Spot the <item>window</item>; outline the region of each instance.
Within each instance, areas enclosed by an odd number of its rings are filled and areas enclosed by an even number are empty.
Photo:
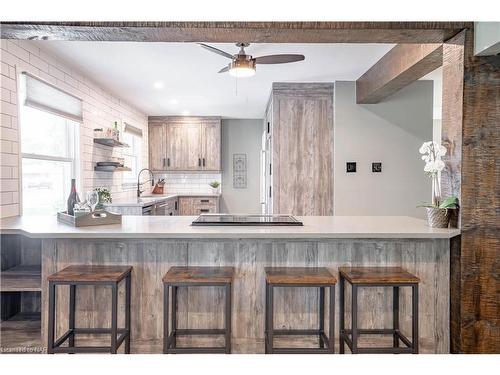
[[[123,149],[124,165],[132,170],[123,173],[123,185],[128,187],[136,184],[137,175],[142,168],[142,131],[128,124],[125,124],[125,128],[123,134],[123,142],[130,146]]]
[[[72,100],[76,100],[62,91],[58,93],[59,98],[49,94],[57,89],[33,77],[22,74],[25,84],[21,95],[24,96],[21,108],[21,124],[20,128],[21,138],[22,174],[22,206],[24,215],[51,215],[66,209],[66,201],[70,191],[71,179],[78,177],[79,131],[79,122],[74,120],[79,117],[64,112],[66,102],[60,99],[66,95]],[[35,93],[45,102],[37,101]],[[31,89],[34,84],[38,90]],[[55,110],[57,103],[61,106]]]

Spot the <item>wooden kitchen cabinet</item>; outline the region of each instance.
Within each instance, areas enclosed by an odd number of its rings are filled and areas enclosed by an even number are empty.
[[[219,117],[185,117],[163,116],[149,117],[150,131],[150,168],[154,170],[171,171],[221,171],[221,122]]]
[[[178,213],[179,215],[196,216],[205,213],[219,213],[219,198],[217,197],[196,196],[182,197],[182,196],[178,198],[179,206],[178,204],[179,209]]]
[[[221,170],[221,126],[220,121],[211,121],[209,122],[202,122],[201,127],[202,169],[208,171],[217,171]]]
[[[328,216],[333,215],[333,83],[273,83],[273,87],[268,112],[272,111],[270,124],[272,156],[271,186],[266,184],[268,199],[272,201],[270,206],[273,214],[291,214],[301,216]]]
[[[167,166],[166,159],[166,137],[167,127],[165,123],[149,122],[149,168],[152,170],[166,170]]]

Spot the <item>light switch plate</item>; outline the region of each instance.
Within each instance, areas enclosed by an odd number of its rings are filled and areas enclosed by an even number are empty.
[[[374,173],[378,173],[382,172],[382,162],[373,162],[372,165],[372,172]]]
[[[356,171],[356,162],[347,162],[346,165],[346,173],[355,173]]]

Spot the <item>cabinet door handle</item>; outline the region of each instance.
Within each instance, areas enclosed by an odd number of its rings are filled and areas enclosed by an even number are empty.
[[[170,167],[170,158],[167,158],[167,167]]]
[[[198,166],[201,167],[201,158],[199,158],[198,161]]]
[[[208,213],[209,211],[209,209],[200,209],[200,213]]]
[[[175,201],[175,205],[174,208],[175,206],[175,211],[179,210],[178,209],[178,203],[179,202]]]
[[[203,167],[205,167],[205,158],[201,159],[203,160]]]
[[[166,165],[166,158],[163,158],[163,167],[167,166]]]
[[[200,202],[203,203],[209,203],[209,200],[207,199],[201,199]]]

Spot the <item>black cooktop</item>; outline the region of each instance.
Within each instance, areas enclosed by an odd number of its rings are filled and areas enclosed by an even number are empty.
[[[291,215],[243,215],[221,214],[202,214],[195,219],[192,223],[192,225],[199,226],[220,226],[224,225],[241,226],[300,226],[304,224]]]

